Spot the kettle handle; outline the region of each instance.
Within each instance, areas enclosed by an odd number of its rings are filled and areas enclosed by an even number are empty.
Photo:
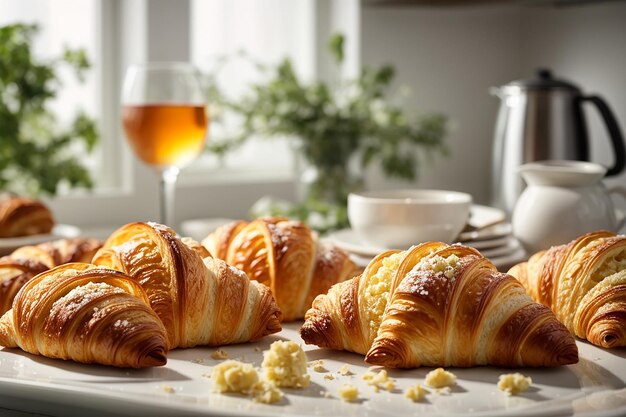
[[[578,96],[578,104],[581,105],[584,101],[588,101],[594,104],[600,113],[605,123],[613,146],[614,154],[614,166],[607,170],[607,176],[613,176],[619,174],[626,166],[626,151],[624,143],[624,139],[616,119],[613,113],[605,101],[600,96],[595,95],[591,96]]]

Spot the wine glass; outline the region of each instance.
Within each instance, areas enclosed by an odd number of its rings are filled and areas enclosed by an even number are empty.
[[[122,122],[128,141],[136,156],[145,163],[153,167],[160,174],[160,222],[174,228],[174,199],[175,185],[180,169],[193,161],[204,148],[208,123],[204,94],[197,70],[191,64],[183,62],[164,62],[162,63],[149,63],[130,66],[126,72],[122,94]]]

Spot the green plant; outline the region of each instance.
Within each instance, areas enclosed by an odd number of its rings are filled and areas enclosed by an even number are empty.
[[[283,136],[297,138],[299,151],[306,162],[317,169],[317,174],[310,185],[307,197],[300,206],[291,206],[286,214],[296,217],[307,217],[311,211],[333,219],[320,229],[343,227],[347,224],[345,209],[348,193],[361,183],[351,175],[350,166],[356,161],[361,170],[377,161],[386,176],[408,180],[415,179],[420,162],[419,151],[447,153],[443,142],[447,129],[447,118],[439,113],[410,118],[400,106],[392,103],[387,97],[395,76],[395,69],[388,64],[377,68],[363,67],[357,79],[341,80],[334,84],[321,81],[305,83],[298,77],[289,58],[285,59],[274,68],[258,67],[270,75],[266,81],[252,84],[249,93],[236,100],[226,98],[220,90],[213,74],[209,91],[210,101],[220,107],[223,112],[237,115],[241,123],[234,134],[221,140],[212,139],[208,147],[213,153],[224,154],[239,146],[254,135],[266,137]],[[336,34],[329,40],[329,49],[337,65],[342,65],[344,56],[344,37]],[[269,208],[271,212],[285,211],[283,204]]]
[[[38,31],[37,25],[11,24],[0,28],[0,190],[32,195],[43,194],[56,195],[58,185],[64,182],[71,186],[92,187],[92,181],[87,171],[69,147],[79,144],[91,152],[98,138],[95,122],[82,111],[76,115],[69,127],[62,127],[46,105],[54,98],[62,86],[56,72],[58,65],[68,65],[73,68],[78,79],[82,81],[84,73],[90,65],[84,51],[66,49],[62,57],[46,62],[37,61],[33,56],[31,49],[32,40]]]

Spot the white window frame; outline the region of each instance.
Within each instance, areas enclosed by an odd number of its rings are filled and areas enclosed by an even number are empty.
[[[104,158],[103,167],[111,175],[104,186],[89,193],[78,193],[46,200],[59,222],[78,225],[87,231],[116,227],[128,222],[146,220],[158,220],[158,178],[151,169],[139,163],[124,143],[120,121],[120,87],[125,69],[130,63],[165,60],[189,60],[190,48],[188,27],[190,8],[190,0],[101,0],[102,16],[100,31],[102,52],[100,69],[104,87],[101,96],[101,142]],[[207,170],[197,169],[181,177],[176,192],[176,224],[170,226],[177,228],[182,220],[194,218],[221,217],[243,218],[248,215],[247,209],[263,194],[290,200],[295,198],[294,176],[268,170],[264,172],[235,173],[227,170]],[[316,43],[315,73],[325,77],[328,67],[323,49],[329,34],[340,29],[349,36],[347,56],[354,61],[345,66],[349,70],[358,67],[358,41],[360,4],[358,0],[319,0],[315,2],[313,39]]]

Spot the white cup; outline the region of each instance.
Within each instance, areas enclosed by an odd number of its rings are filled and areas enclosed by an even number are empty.
[[[350,194],[348,198],[348,217],[352,228],[360,239],[369,244],[377,247],[398,248],[407,248],[413,245],[428,241],[439,241],[447,243],[454,241],[467,223],[472,202],[472,196],[466,193],[443,190],[427,190],[414,189],[408,190],[373,191]]]

